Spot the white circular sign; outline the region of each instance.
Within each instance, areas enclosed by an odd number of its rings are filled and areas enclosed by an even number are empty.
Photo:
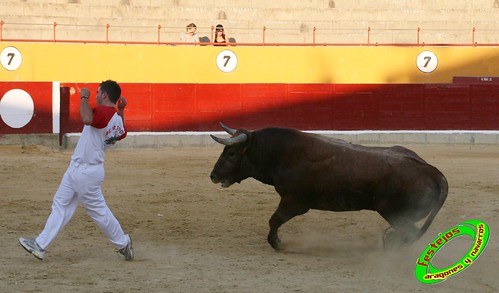
[[[217,62],[217,67],[222,71],[228,73],[228,72],[232,72],[236,67],[238,62],[237,57],[232,51],[228,50],[223,50],[217,55],[216,64]]]
[[[22,56],[20,52],[17,48],[11,46],[9,47],[4,48],[0,54],[0,61],[3,67],[7,70],[12,71],[17,70],[20,66],[22,62]]]
[[[417,66],[419,70],[425,73],[429,73],[434,71],[437,68],[438,62],[437,56],[432,52],[430,51],[422,51],[417,57]]]
[[[13,89],[6,92],[0,101],[0,116],[4,123],[13,128],[21,128],[30,122],[33,116],[34,112],[34,103],[30,95],[26,91],[19,89]]]

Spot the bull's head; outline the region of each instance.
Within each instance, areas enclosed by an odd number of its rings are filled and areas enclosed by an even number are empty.
[[[247,130],[243,129],[238,130],[229,128],[222,123],[220,123],[221,127],[232,137],[226,138],[222,138],[210,135],[215,141],[226,146],[215,165],[210,177],[214,184],[221,183],[221,186],[225,188],[231,186],[233,183],[238,182],[248,177],[244,169],[244,165],[245,151],[247,147],[247,143],[249,134]]]

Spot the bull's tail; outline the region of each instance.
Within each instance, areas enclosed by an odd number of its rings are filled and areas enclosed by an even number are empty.
[[[423,225],[421,227],[419,232],[418,239],[425,233],[433,221],[439,211],[443,205],[447,197],[448,191],[448,183],[445,177],[441,172],[437,170],[437,171],[440,175],[440,180],[438,183],[440,190],[439,200],[438,200],[437,204],[431,211]]]

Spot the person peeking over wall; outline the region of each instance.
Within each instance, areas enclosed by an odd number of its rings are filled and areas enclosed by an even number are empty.
[[[197,34],[196,35],[197,26],[193,23],[191,23],[186,26],[186,31],[185,33],[181,35],[181,41],[185,43],[189,43],[195,45],[197,45],[199,42],[199,38]]]
[[[228,41],[228,38],[225,33],[223,25],[219,24],[217,24],[215,28],[215,35],[213,41],[214,45],[223,46],[227,45]]]

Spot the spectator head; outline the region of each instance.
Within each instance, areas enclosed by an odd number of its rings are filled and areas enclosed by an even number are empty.
[[[186,26],[186,30],[187,32],[191,31],[195,31],[197,28],[197,26],[193,23],[191,23]]]

